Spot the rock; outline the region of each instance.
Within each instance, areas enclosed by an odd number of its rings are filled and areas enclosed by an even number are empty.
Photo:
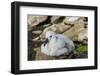
[[[29,30],[33,27],[37,26],[38,24],[43,22],[47,20],[48,16],[36,16],[28,15],[28,28]]]
[[[55,56],[49,56],[45,54],[41,53],[40,49],[39,51],[37,51],[35,60],[57,60],[64,59],[68,59],[72,58],[73,54],[71,54],[67,56],[68,55]]]
[[[60,16],[52,16],[51,19],[51,23],[57,23],[57,21],[60,20],[58,19],[62,17]]]
[[[47,31],[53,31],[57,33],[64,34],[66,36],[72,39],[73,41],[82,41],[80,40],[82,38],[84,39],[85,35],[84,35],[84,37],[83,36],[82,37],[79,37],[81,35],[80,33],[83,32],[86,28],[84,26],[85,26],[84,17],[75,17],[75,19],[72,16],[71,19],[68,17],[70,22],[72,18],[72,21],[75,21],[73,22],[74,23],[73,25],[72,24],[63,24],[63,22],[61,24],[53,24],[51,26],[49,26],[47,28],[45,28],[41,35],[37,39],[43,39],[45,35],[45,34]],[[66,17],[67,18],[67,17]],[[79,34],[80,34],[80,35]]]
[[[41,53],[40,49],[39,51],[37,51],[35,60],[52,60],[54,58],[49,56],[48,56],[42,53]]]
[[[32,33],[38,34],[38,35],[42,33],[42,31],[40,30],[36,30],[38,31],[32,31]]]
[[[80,17],[72,17],[68,16],[70,17],[66,17],[63,22],[66,24],[74,24],[76,20],[77,21]]]
[[[74,41],[78,41],[78,37],[79,33],[81,33],[84,29],[85,31],[83,18],[79,18],[78,20],[74,22],[74,26],[68,30],[63,33],[65,35],[72,39]]]
[[[39,39],[39,37],[35,37],[37,38],[33,38],[32,41],[38,41]]]
[[[62,25],[58,24],[54,24],[44,29],[43,33],[40,35],[40,38],[43,39],[44,37],[46,32],[49,31],[53,31],[57,33],[61,33],[65,31],[71,27],[70,25]]]
[[[88,58],[88,53],[86,52],[82,52],[84,53],[77,53],[75,54],[75,58],[74,59],[84,58]]]
[[[37,48],[33,48],[34,51],[39,51],[40,49],[38,46]]]
[[[51,25],[52,24],[47,24],[43,25],[43,27],[47,27]]]
[[[83,31],[79,33],[78,37],[78,41],[80,41],[84,43],[87,43],[88,39],[88,34],[87,29],[84,29]]]

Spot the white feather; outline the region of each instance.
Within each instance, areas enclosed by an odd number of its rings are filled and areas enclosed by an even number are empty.
[[[49,40],[49,42],[48,43],[44,45],[43,43],[41,46],[41,52],[47,55],[52,56],[59,56],[65,54],[65,53],[68,54],[72,51],[74,51],[74,45],[73,41],[61,34],[56,34],[51,31],[50,33],[50,31],[46,33],[46,38],[50,39]],[[53,37],[50,37],[51,36]]]

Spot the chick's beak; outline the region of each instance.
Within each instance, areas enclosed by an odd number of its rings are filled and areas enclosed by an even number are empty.
[[[46,38],[44,41],[44,46],[50,41]]]

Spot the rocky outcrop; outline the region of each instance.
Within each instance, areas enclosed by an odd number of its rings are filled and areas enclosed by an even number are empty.
[[[78,36],[78,41],[80,41],[86,44],[87,44],[88,38],[88,31],[89,30],[85,29],[79,33]]]
[[[77,18],[79,19],[74,22],[74,26],[68,30],[63,33],[65,35],[72,39],[74,41],[81,41],[85,38],[84,37],[82,38],[80,37],[81,33],[82,32],[88,29],[85,28],[84,18]],[[86,34],[87,36],[87,32],[83,32]],[[79,36],[79,34],[80,34],[80,35]],[[86,36],[86,38],[87,38],[87,37]],[[80,38],[81,38],[81,39],[80,40]]]
[[[39,16],[29,15],[27,19],[28,23],[28,30],[30,30],[34,27],[38,25],[38,24],[43,22],[47,20],[48,17],[46,16]]]
[[[72,16],[74,17],[72,17],[68,16],[70,17],[66,17],[63,22],[66,24],[73,24],[77,21],[79,20],[77,19],[81,18],[77,16],[77,17]]]
[[[73,41],[83,41],[84,39],[87,40],[87,29],[85,27],[84,17],[75,17],[75,19],[72,16],[71,19],[69,17],[68,18],[65,18],[65,20],[62,23],[59,24],[53,24],[52,25],[44,29],[40,36],[39,36],[39,38],[36,39],[41,39],[41,40],[44,39],[45,34],[47,31],[53,31],[57,33],[64,34],[66,36],[72,39]],[[66,19],[70,19],[66,21]],[[69,21],[68,23],[67,21]],[[72,21],[71,20],[72,19]],[[73,22],[71,23],[71,22]],[[66,22],[66,23],[65,22]],[[84,35],[83,35],[84,34]]]
[[[63,16],[52,16],[51,19],[51,23],[55,24],[62,23],[62,21],[66,18]]]

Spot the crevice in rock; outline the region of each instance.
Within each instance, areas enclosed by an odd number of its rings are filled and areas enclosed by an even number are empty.
[[[65,18],[65,16],[61,16],[61,17],[53,22],[56,24],[61,23]]]

